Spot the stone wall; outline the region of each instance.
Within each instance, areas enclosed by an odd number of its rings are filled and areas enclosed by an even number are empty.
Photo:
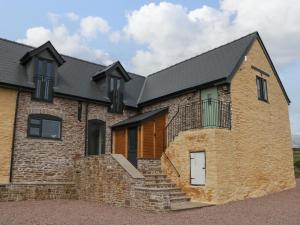
[[[81,122],[78,119],[78,102],[76,101],[62,98],[54,98],[52,103],[31,100],[31,93],[20,92],[19,107],[17,118],[15,143],[14,156],[12,182],[71,182],[73,173],[73,159],[84,155],[85,120],[84,122],[85,114],[83,113]],[[53,140],[27,137],[27,131],[28,115],[37,113],[47,114],[56,116],[62,119],[62,140]]]
[[[74,183],[21,183],[17,184],[0,185],[0,201],[13,201],[34,200],[43,200],[66,199],[77,199],[77,195]]]
[[[14,122],[15,114],[17,91],[10,89],[0,88],[0,138],[0,184],[10,183],[9,182],[10,177],[11,155],[13,136]]]
[[[170,210],[170,197],[168,192],[163,192],[155,190],[150,190],[144,187],[144,178],[122,155],[114,154],[105,154],[107,155],[91,156],[76,160],[75,167],[75,181],[77,189],[78,198],[82,200],[94,201],[113,205],[121,207],[129,207],[149,210],[160,211]]]
[[[151,104],[151,105],[144,106],[142,110],[144,112],[146,112],[162,108],[167,107],[169,108],[167,119],[167,123],[172,119],[178,110],[178,107],[189,103],[190,102],[197,101],[201,99],[200,96],[200,92],[198,91],[197,91],[190,93],[186,94],[173,98],[161,101],[161,102]]]
[[[81,121],[78,118],[78,101],[64,98],[55,97],[52,103],[31,100],[31,94],[23,91],[20,95],[20,101],[17,119],[13,169],[13,182],[71,182],[73,171],[73,159],[84,156],[85,152],[86,121],[85,120],[87,103],[83,103]],[[62,140],[53,140],[27,137],[27,130],[28,116],[34,113],[41,113],[56,116],[62,119]],[[134,114],[136,112],[129,112],[125,110],[124,114],[117,114],[107,113],[107,106],[93,104],[89,104],[88,109],[88,120],[93,119],[99,119],[106,122],[106,152],[111,152],[111,131],[110,126]]]

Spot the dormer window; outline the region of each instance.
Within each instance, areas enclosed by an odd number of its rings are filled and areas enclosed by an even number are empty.
[[[101,70],[96,72],[96,74],[91,78],[95,82],[102,82],[105,77],[107,94],[111,102],[110,106],[108,107],[108,111],[114,113],[123,113],[124,104],[123,103],[123,99],[124,83],[129,81],[131,78],[119,61],[118,61]]]
[[[35,90],[33,94],[33,98],[39,100],[48,101],[52,101],[53,97],[54,76],[54,69],[53,62],[49,60],[38,58],[36,60],[35,72],[34,76]]]
[[[120,78],[111,76],[113,77],[110,77],[109,88],[109,97],[111,101],[111,104],[109,108],[109,112],[118,113],[122,113],[123,111],[123,100],[122,85],[122,81]]]
[[[33,80],[35,85],[35,89],[32,98],[38,100],[52,102],[53,96],[53,92],[54,80],[57,79],[56,72],[58,67],[60,67],[65,61],[62,56],[58,53],[51,43],[49,41],[37,48],[25,53],[25,55],[19,60],[22,65],[27,67],[29,72],[30,72],[29,77],[33,77]]]

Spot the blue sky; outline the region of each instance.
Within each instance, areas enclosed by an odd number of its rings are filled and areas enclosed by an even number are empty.
[[[164,2],[139,0],[121,1],[114,0],[108,1],[86,1],[56,0],[39,2],[31,0],[23,1],[0,1],[1,9],[0,37],[10,39],[36,46],[50,39],[59,50],[64,53],[104,64],[108,64],[115,60],[121,60],[128,70],[146,75],[184,59],[191,57],[209,49],[228,42],[248,33],[258,30],[274,62],[292,102],[290,109],[290,114],[292,133],[300,135],[300,91],[298,87],[300,80],[299,72],[300,68],[300,24],[300,6],[299,1],[289,0],[284,1],[234,0],[209,1],[199,0],[181,0]],[[255,7],[260,4],[260,8]]]

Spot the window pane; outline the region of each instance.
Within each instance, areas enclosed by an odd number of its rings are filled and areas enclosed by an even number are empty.
[[[40,136],[40,128],[36,127],[30,127],[29,130],[29,135],[32,136]]]
[[[49,99],[49,80],[47,80],[46,82],[45,80],[44,93],[44,99],[47,100]]]
[[[37,75],[42,75],[43,73],[43,69],[44,61],[42,60],[38,60],[37,65]]]
[[[264,99],[264,100],[268,100],[267,87],[267,81],[265,80],[263,80],[263,89],[264,97],[263,95]]]
[[[56,138],[60,138],[60,130],[61,122],[59,121],[49,120],[45,119],[43,120],[42,131],[42,137]]]
[[[121,79],[117,79],[117,90],[119,90],[121,81],[119,80]]]
[[[39,125],[41,124],[41,120],[37,119],[30,119],[30,124]]]
[[[111,77],[110,80],[110,91],[113,91],[114,89],[114,78]]]
[[[260,82],[260,78],[257,77],[256,81],[257,85],[257,90],[258,98],[261,98],[261,91]]]
[[[47,62],[46,75],[47,77],[51,77],[52,75],[52,71],[53,67],[52,63]]]
[[[35,98],[38,98],[38,100],[41,96],[41,89],[42,83],[41,79],[37,78],[36,79],[36,83],[35,94]]]

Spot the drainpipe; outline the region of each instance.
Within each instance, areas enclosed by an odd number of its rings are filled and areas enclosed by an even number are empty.
[[[14,119],[13,132],[12,144],[11,153],[10,168],[9,183],[12,183],[12,178],[13,166],[14,156],[15,140],[16,132],[17,118],[19,106],[19,102],[20,90],[18,89],[17,93],[16,102],[15,115]]]
[[[88,112],[89,102],[87,102],[86,105],[85,120],[85,157],[87,154],[87,149],[88,143],[87,144],[88,139],[87,141],[88,131]]]

